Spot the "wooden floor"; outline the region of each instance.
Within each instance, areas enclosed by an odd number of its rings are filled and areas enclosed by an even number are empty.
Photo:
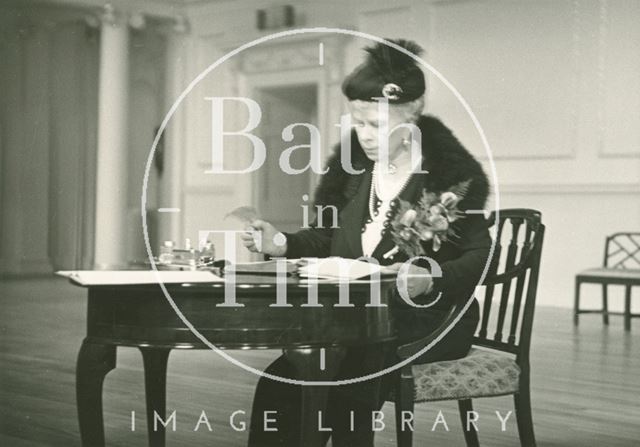
[[[540,307],[537,311],[532,350],[532,394],[536,435],[540,446],[637,446],[640,441],[640,320],[630,333],[623,333],[621,320],[614,318],[610,327],[604,329],[598,316],[584,316],[578,329],[573,328],[570,311]],[[32,279],[0,281],[0,409],[0,446],[79,446],[75,404],[74,375],[75,359],[84,331],[85,292],[61,280]],[[245,410],[247,422],[256,377],[208,351],[173,352],[170,357],[168,395],[168,409],[177,411],[177,432],[168,434],[169,446],[245,446],[247,433],[234,431],[228,424],[229,415],[236,410]],[[141,360],[137,350],[121,349],[118,354],[118,368],[107,376],[104,397],[107,444],[111,446],[146,446]],[[415,446],[464,446],[455,403],[448,402],[418,406]],[[513,409],[510,397],[479,400],[475,406],[480,414],[479,426],[481,443],[487,446],[510,446],[518,444],[514,416],[508,418],[505,432],[501,432],[495,410],[504,414]],[[235,351],[235,357],[257,368],[265,367],[279,353],[272,351]],[[384,406],[387,428],[376,436],[376,446],[395,446],[392,406]],[[203,425],[197,433],[193,429],[202,410],[206,411],[213,429],[210,433]],[[441,424],[431,432],[438,410],[443,412],[450,430],[446,431]],[[136,431],[131,431],[130,420],[132,410],[138,415]]]

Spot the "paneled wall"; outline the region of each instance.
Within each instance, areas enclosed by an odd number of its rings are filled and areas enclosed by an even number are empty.
[[[634,1],[528,2],[479,1],[475,2],[437,2],[430,7],[429,61],[446,75],[473,109],[486,134],[495,164],[500,207],[531,207],[541,210],[548,229],[542,264],[539,301],[543,303],[564,306],[572,306],[573,280],[576,271],[600,264],[605,236],[615,231],[640,229],[640,54],[640,29],[633,24],[640,23],[640,3]],[[445,119],[467,146],[490,166],[478,134],[462,108],[440,82],[432,80],[429,110]],[[585,295],[595,304],[600,290],[585,288]],[[621,307],[622,299],[612,299],[613,306]]]
[[[456,1],[403,1],[392,2],[296,2],[295,7],[300,26],[322,26],[355,29],[382,37],[404,37],[416,40],[427,50],[423,59],[448,80],[474,113],[489,143],[493,167],[471,118],[449,88],[434,73],[429,73],[427,112],[439,116],[483,163],[490,174],[495,166],[494,191],[500,191],[499,201],[493,197],[489,206],[537,208],[542,211],[548,229],[543,261],[539,300],[542,304],[572,306],[573,277],[578,270],[599,264],[605,234],[618,230],[640,228],[640,32],[635,24],[640,23],[640,3],[631,0],[611,2],[606,0],[521,2],[482,0]],[[261,36],[253,27],[255,10],[272,2],[197,4],[191,8],[192,38],[198,63],[191,67],[193,76],[226,51]],[[188,185],[201,171],[188,153],[185,159],[186,180],[184,221],[187,234],[196,230],[188,222],[196,215],[199,222],[218,222],[229,207],[251,200],[251,182],[223,181],[216,189],[223,197],[214,203],[213,190]],[[363,39],[346,38],[341,45],[344,56],[340,72],[348,72],[362,60]],[[191,112],[200,116],[199,129],[186,125],[193,144],[208,145],[207,135],[202,135],[204,107],[195,105]],[[229,95],[240,91],[247,78],[232,76],[215,87]],[[331,124],[344,108],[339,99],[327,108],[327,122]],[[296,74],[283,66],[277,76],[294,81]],[[327,147],[337,140],[337,133],[328,130]]]
[[[490,158],[466,109],[442,80],[430,71],[427,112],[441,117],[493,175],[495,195],[489,206],[539,208],[548,226],[539,297],[541,303],[571,306],[575,272],[600,262],[604,236],[611,231],[640,228],[640,33],[640,3],[634,0],[565,0],[521,2],[490,0],[444,1],[355,1],[294,2],[298,27],[331,27],[354,29],[383,37],[403,37],[416,40],[426,49],[423,59],[447,80],[476,116],[490,146]],[[93,168],[97,79],[97,35],[85,25],[84,16],[62,7],[39,7],[37,16],[3,12],[0,74],[2,105],[0,122],[1,240],[2,271],[35,272],[61,267],[77,267],[90,262],[93,243]],[[165,175],[152,171],[150,206],[181,208],[180,214],[160,217],[160,239],[197,238],[199,230],[231,228],[224,216],[232,207],[254,202],[255,186],[249,176],[205,175],[211,160],[211,105],[205,97],[250,95],[255,87],[312,83],[318,86],[318,118],[325,155],[338,139],[336,121],[345,108],[339,88],[342,77],[361,62],[365,40],[345,36],[307,35],[284,39],[244,52],[221,65],[192,90],[173,117],[166,132]],[[155,126],[190,81],[221,56],[254,39],[270,34],[255,29],[255,10],[282,3],[274,1],[180,3],[180,8],[166,6],[164,14],[184,13],[189,25],[176,35],[133,35],[130,113],[132,117],[128,193],[130,232],[125,239],[131,258],[141,255],[138,209],[141,174]],[[248,144],[236,141],[225,159],[232,166],[246,166],[251,155]],[[226,124],[236,130],[246,122],[246,111],[230,108]],[[318,44],[324,43],[324,64],[316,60]],[[163,4],[154,4],[153,13],[163,15]],[[138,1],[142,13],[150,5]]]

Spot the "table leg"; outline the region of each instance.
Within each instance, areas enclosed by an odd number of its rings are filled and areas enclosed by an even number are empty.
[[[147,418],[148,438],[150,447],[165,447],[165,426],[159,422],[155,423],[155,417],[156,413],[165,422],[166,414],[166,380],[168,357],[171,349],[161,348],[140,348],[143,358],[145,382],[145,387]]]
[[[329,381],[335,378],[346,351],[342,348],[324,348],[324,361],[320,361],[321,349],[293,349],[284,351],[285,355],[297,371],[297,377],[305,381]],[[301,435],[300,446],[311,447],[324,445],[327,433],[319,431],[318,420],[319,411],[323,411],[323,422],[326,426],[326,410],[329,386],[302,386]]]
[[[102,401],[102,390],[104,378],[108,372],[116,367],[116,346],[89,342],[85,339],[82,344],[78,356],[76,368],[76,394],[81,443],[83,447],[101,447],[105,445]]]

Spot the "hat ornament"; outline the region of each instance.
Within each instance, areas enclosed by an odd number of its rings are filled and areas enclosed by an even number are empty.
[[[404,92],[403,91],[401,87],[394,83],[388,83],[383,86],[382,91],[382,95],[386,98],[390,100],[398,100],[400,94]]]

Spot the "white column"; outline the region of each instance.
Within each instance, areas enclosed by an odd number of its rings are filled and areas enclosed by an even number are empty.
[[[186,107],[184,102],[177,110],[169,122],[164,132],[164,171],[160,179],[160,194],[158,202],[159,207],[181,209],[180,213],[163,213],[158,216],[160,242],[167,240],[177,241],[179,245],[184,238],[182,231],[182,221],[184,213],[183,194],[183,159],[182,154],[185,149],[185,125]],[[174,27],[167,33],[166,66],[166,110],[170,109],[177,97],[181,94],[185,87],[186,56],[186,37],[187,29],[183,19],[179,18]]]
[[[127,178],[126,162],[127,158],[128,118],[129,44],[129,32],[126,20],[117,20],[113,10],[108,4],[105,8],[101,29],[98,108],[98,125],[96,201],[95,267],[104,269],[120,266],[126,262],[125,255],[126,238]]]

